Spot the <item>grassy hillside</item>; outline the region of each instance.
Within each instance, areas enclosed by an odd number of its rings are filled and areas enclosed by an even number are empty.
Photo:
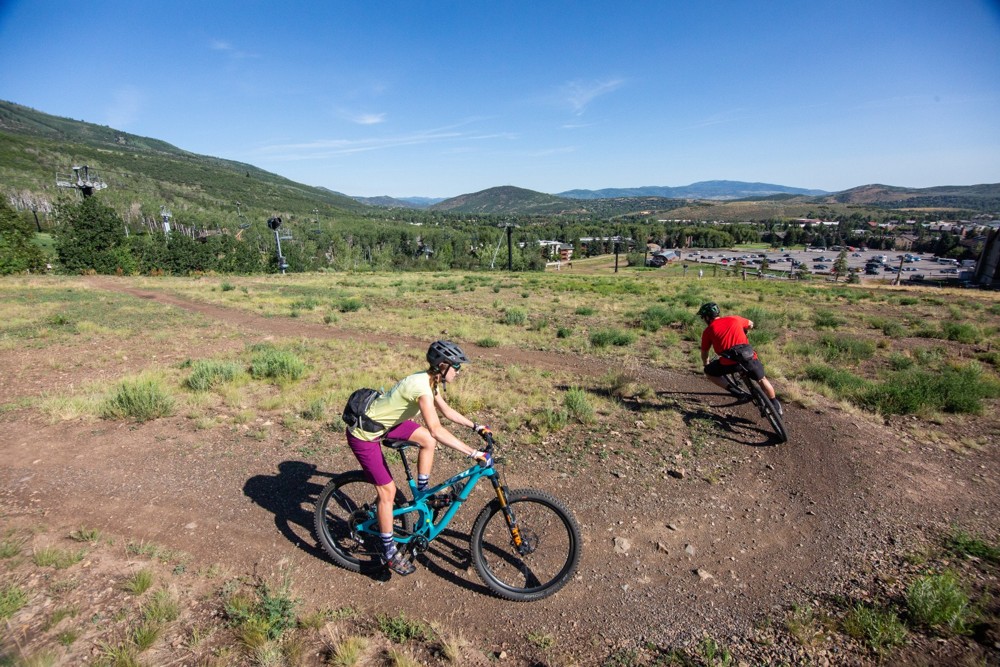
[[[55,184],[56,173],[69,173],[74,165],[89,165],[109,186],[100,196],[117,209],[124,210],[138,202],[144,214],[157,213],[161,205],[168,205],[175,215],[184,214],[190,224],[237,220],[235,202],[240,201],[243,214],[254,219],[276,214],[311,216],[316,209],[322,215],[366,210],[364,205],[350,198],[326,189],[303,185],[251,165],[187,152],[162,141],[125,133],[111,128],[53,116],[16,104],[0,101],[0,176],[7,192],[28,193],[45,206],[72,192],[58,189]]]

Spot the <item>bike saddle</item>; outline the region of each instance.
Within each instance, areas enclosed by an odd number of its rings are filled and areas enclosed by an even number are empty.
[[[408,448],[419,447],[419,445],[415,442],[403,439],[383,438],[381,442],[385,446],[393,449],[402,451]]]

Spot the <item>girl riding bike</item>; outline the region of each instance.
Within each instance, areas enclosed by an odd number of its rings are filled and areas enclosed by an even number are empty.
[[[706,378],[718,387],[725,389],[735,396],[745,399],[745,392],[741,392],[733,385],[728,384],[723,376],[736,372],[740,366],[734,358],[742,356],[748,370],[775,407],[779,415],[783,414],[782,406],[776,397],[775,391],[765,375],[764,367],[750,345],[746,334],[754,325],[753,321],[736,315],[720,317],[720,309],[716,303],[708,302],[699,307],[698,315],[707,325],[702,335],[701,344],[701,358]],[[708,363],[709,349],[713,349],[719,358]]]
[[[384,436],[415,442],[419,445],[417,489],[424,490],[428,485],[437,442],[492,466],[491,454],[471,448],[442,425],[438,413],[453,423],[471,428],[482,437],[490,434],[489,428],[474,422],[449,406],[439,391],[455,378],[469,360],[459,346],[449,341],[436,341],[430,345],[426,355],[429,369],[411,375],[398,382],[391,390],[374,400],[365,413],[366,420],[345,432],[348,443],[370,482],[377,487],[377,517],[384,550],[384,559],[391,570],[402,575],[411,574],[416,568],[402,551],[398,550],[393,539],[393,505],[396,494],[396,487],[378,441]],[[425,427],[411,420],[419,412],[423,419]]]

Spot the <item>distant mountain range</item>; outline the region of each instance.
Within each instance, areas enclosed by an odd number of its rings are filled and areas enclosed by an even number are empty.
[[[919,208],[997,213],[1000,209],[1000,184],[937,187],[920,189],[874,184],[834,193],[771,184],[734,181],[705,181],[677,187],[657,186],[566,191],[558,194],[548,194],[507,185],[445,199],[422,197],[351,197],[331,189],[304,185],[244,163],[190,153],[160,140],[138,136],[103,126],[51,115],[0,99],[0,194],[52,204],[58,197],[54,172],[67,172],[73,165],[90,165],[110,185],[100,196],[122,211],[141,203],[144,211],[157,211],[165,202],[201,224],[237,224],[248,219],[264,219],[273,214],[287,215],[303,221],[326,216],[365,215],[375,207],[405,207],[474,214],[507,215],[568,215],[610,219],[616,216],[662,214],[685,219],[741,220],[774,217],[799,217],[809,212],[833,215],[849,207],[866,209]]]
[[[633,188],[612,188],[597,190],[574,189],[556,194],[561,197],[577,199],[593,199],[627,197],[656,197],[681,199],[728,200],[764,197],[783,194],[812,196],[825,195],[827,191],[804,189],[772,184],[722,180],[695,182],[689,185],[676,187],[662,186],[648,186]]]

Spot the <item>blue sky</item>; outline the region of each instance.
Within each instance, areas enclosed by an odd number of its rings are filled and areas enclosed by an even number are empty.
[[[50,0],[0,0],[0,98],[59,115],[161,139],[188,151],[247,162],[300,182],[350,194],[447,197],[507,184],[552,193],[572,189],[684,184],[713,179],[756,181],[834,191],[871,183],[916,187],[1000,182],[1000,4],[997,0],[641,2],[637,1],[421,2],[198,0],[64,3]]]

